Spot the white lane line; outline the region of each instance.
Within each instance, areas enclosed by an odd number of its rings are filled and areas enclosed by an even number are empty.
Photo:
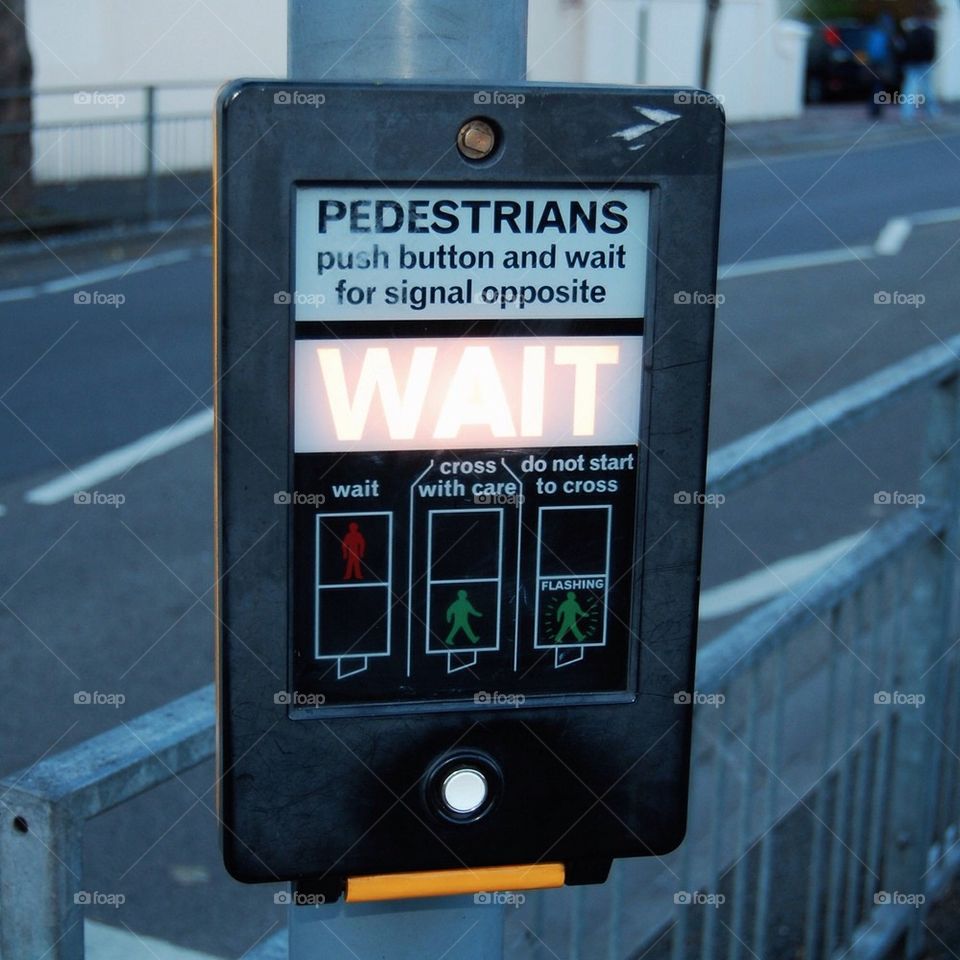
[[[0,303],[27,300],[46,294],[53,294],[83,287],[89,284],[118,279],[130,274],[139,273],[156,268],[185,262],[196,256],[210,256],[210,250],[209,246],[179,249],[132,261],[126,261],[103,268],[43,282],[33,285],[0,290]]]
[[[891,218],[880,231],[873,246],[844,247],[830,250],[793,254],[718,266],[718,278],[721,280],[870,259],[876,256],[896,256],[901,252],[914,227],[954,222],[960,220],[960,206],[922,212]]]
[[[765,568],[719,586],[702,592],[700,598],[700,619],[710,620],[736,613],[779,595],[786,590],[791,589],[816,573],[829,567],[853,548],[865,534],[859,533],[838,540],[821,548],[778,561]]]
[[[0,504],[0,517],[1,517],[5,516],[7,512],[7,507],[2,504]]]
[[[946,208],[910,215],[909,219],[914,226],[918,226],[938,224],[953,222],[960,220],[960,207],[955,207],[951,208]]]
[[[895,256],[900,253],[913,228],[911,220],[906,217],[894,217],[887,222],[876,239],[874,246],[875,253],[880,256]]]
[[[89,960],[220,960],[212,955],[185,948],[151,937],[134,934],[130,931],[94,921],[86,920],[84,924],[85,957]]]
[[[105,480],[125,472],[141,463],[158,456],[186,443],[210,431],[213,425],[213,411],[209,407],[172,425],[153,432],[133,442],[97,458],[63,475],[32,489],[25,494],[25,501],[40,505],[49,505],[65,500],[77,492],[89,490]]]
[[[777,272],[869,259],[874,255],[873,247],[862,246],[779,256],[737,263],[717,268],[720,280]]]

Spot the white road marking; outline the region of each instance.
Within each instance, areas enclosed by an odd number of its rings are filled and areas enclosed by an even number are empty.
[[[130,931],[94,921],[86,920],[84,924],[85,956],[89,960],[220,960],[212,955],[188,949],[151,937],[134,934]]]
[[[153,432],[133,442],[99,457],[61,476],[28,491],[25,495],[26,502],[41,505],[50,505],[67,499],[77,492],[90,490],[106,480],[186,443],[210,431],[213,425],[213,411],[209,407],[172,425]]]
[[[852,549],[865,536],[863,532],[838,540],[815,550],[778,561],[765,568],[719,586],[703,591],[700,596],[700,620],[715,619],[739,612],[783,593],[820,571],[828,568]]]
[[[946,208],[910,215],[909,219],[914,226],[919,226],[952,222],[960,220],[960,207],[954,207],[952,208]]]
[[[895,217],[888,221],[876,239],[874,249],[878,256],[894,256],[900,253],[913,228],[911,220],[906,217]]]
[[[0,290],[0,303],[27,300],[46,294],[52,294],[80,288],[90,284],[119,279],[128,275],[188,261],[196,256],[210,256],[210,246],[205,246],[169,251],[132,261],[126,261],[103,268],[43,282],[33,285]]]
[[[864,246],[786,255],[736,263],[718,267],[718,275],[721,280],[761,274],[835,264],[868,259],[874,255],[874,248]]]
[[[740,262],[718,266],[718,279],[723,280],[755,275],[872,259],[876,256],[895,256],[901,252],[914,227],[954,222],[960,220],[960,208],[955,207],[922,212],[891,218],[880,231],[873,246],[846,247],[823,251],[815,251]]]
[[[2,504],[0,504],[0,517],[3,517],[7,512],[7,507]]]

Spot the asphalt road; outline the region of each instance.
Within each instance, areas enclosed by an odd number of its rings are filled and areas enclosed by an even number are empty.
[[[210,258],[203,253],[121,278],[92,280],[78,288],[104,303],[76,303],[73,289],[0,303],[0,502],[1,772],[11,771],[209,682],[212,675],[212,453],[209,433],[101,484],[99,491],[115,503],[35,505],[24,500],[29,491],[77,466],[211,405]],[[711,433],[714,448],[960,330],[954,283],[960,263],[960,221],[915,226],[899,252],[798,269],[751,273],[744,264],[786,255],[872,247],[889,219],[960,206],[960,136],[873,149],[735,164],[725,179],[721,264],[740,266],[720,287]],[[207,765],[90,825],[85,877],[88,889],[125,894],[125,906],[91,911],[98,919],[225,956],[236,956],[286,919],[270,888],[246,888],[224,877],[216,847],[211,768]],[[872,499],[878,490],[915,491],[924,409],[907,403],[874,426],[841,439],[707,512],[704,582],[708,589],[868,527],[886,514]],[[924,295],[923,306],[874,303],[881,290]],[[121,706],[74,703],[78,691],[123,695]],[[707,640],[725,623],[717,619],[704,626]]]

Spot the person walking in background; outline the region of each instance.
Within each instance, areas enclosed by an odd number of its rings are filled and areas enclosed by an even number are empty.
[[[896,32],[896,24],[889,13],[880,13],[868,31],[866,49],[868,62],[867,66],[871,73],[871,98],[868,104],[868,113],[875,118],[879,118],[884,104],[891,102],[890,92],[896,84],[899,39]]]
[[[922,107],[931,118],[941,113],[932,84],[932,74],[936,56],[936,25],[937,5],[931,0],[924,0],[917,4],[916,15],[903,21],[902,28],[904,36],[903,47],[903,62],[904,74],[900,104],[901,119],[907,122],[914,120]]]

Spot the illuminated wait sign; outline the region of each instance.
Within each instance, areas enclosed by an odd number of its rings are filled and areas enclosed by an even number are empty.
[[[363,339],[346,341],[301,339],[296,342],[295,375],[295,452],[341,451],[632,444],[638,441],[642,358],[642,337],[618,337],[458,339]]]

